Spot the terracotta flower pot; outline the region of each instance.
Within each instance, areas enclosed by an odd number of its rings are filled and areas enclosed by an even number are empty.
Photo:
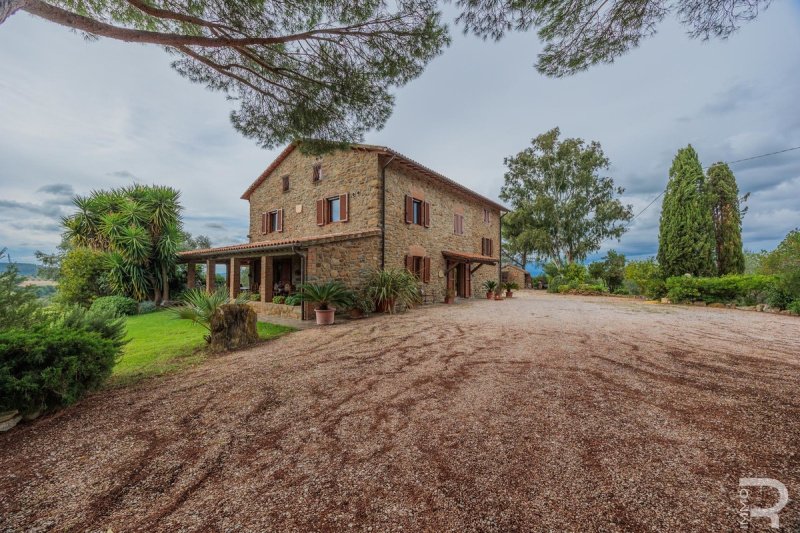
[[[455,300],[455,297],[453,296],[446,296],[444,302],[446,304],[453,304]]]
[[[513,296],[513,292],[509,290],[507,291],[506,292],[506,297],[508,298],[512,298]]]
[[[364,313],[362,309],[356,307],[349,309],[349,314],[351,318],[356,319],[362,318],[364,317]]]
[[[334,324],[335,313],[335,309],[327,309],[323,310],[319,309],[315,309],[316,319],[316,325],[329,325]]]
[[[491,291],[487,291],[486,296],[487,299],[493,299],[494,295],[495,294]]]

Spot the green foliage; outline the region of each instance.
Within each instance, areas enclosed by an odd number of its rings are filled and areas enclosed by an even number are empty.
[[[78,247],[69,251],[62,260],[59,278],[58,293],[57,300],[66,304],[77,304],[88,308],[96,298],[110,294],[107,280],[108,268],[106,260],[107,256],[102,252],[82,247]]]
[[[753,274],[761,272],[762,267],[762,263],[767,254],[765,250],[758,252],[754,252],[746,250],[744,252],[744,263],[745,265],[744,274]]]
[[[121,296],[104,296],[96,299],[92,304],[90,310],[108,310],[111,314],[116,316],[133,315],[137,314],[138,310],[138,306],[136,301],[130,298]]]
[[[566,265],[560,272],[561,276],[568,282],[576,282],[580,284],[585,282],[587,275],[587,268],[582,264],[576,263],[572,263]]]
[[[770,297],[770,305],[783,309],[788,307],[793,301],[800,299],[800,230],[796,229],[789,233],[777,248],[763,257],[760,270],[766,274],[773,274],[777,276],[775,288]]]
[[[202,289],[188,289],[182,295],[182,304],[178,306],[174,309],[174,315],[176,318],[189,320],[211,331],[210,325],[211,319],[218,311],[221,306],[231,302],[230,296],[227,288],[223,287],[212,293],[208,293]],[[238,304],[246,303],[247,299],[247,294],[241,294],[234,302]],[[205,339],[210,342],[210,336]]]
[[[302,303],[302,297],[298,294],[294,294],[286,297],[284,302],[286,305],[290,305],[294,306],[299,305]]]
[[[395,269],[374,270],[369,276],[365,289],[368,296],[379,308],[393,314],[398,306],[403,309],[409,308],[421,301],[421,295],[418,279],[405,268]]]
[[[272,303],[277,304],[283,304],[285,300],[285,296],[277,295],[272,298]]]
[[[679,150],[670,169],[670,178],[664,196],[661,215],[659,237],[658,262],[665,277],[678,276],[689,274],[696,276],[710,276],[716,274],[716,265],[714,259],[715,242],[714,235],[714,224],[709,194],[702,168],[695,150],[690,146]]]
[[[596,284],[580,283],[576,281],[573,281],[566,284],[562,284],[558,286],[558,292],[560,293],[586,295],[604,295],[608,293],[607,287],[601,284]]]
[[[796,315],[800,315],[800,299],[796,299],[788,304],[786,308],[787,309],[792,313]]]
[[[566,139],[559,141],[560,129],[554,129],[533,139],[530,147],[504,161],[508,168],[500,197],[514,208],[504,219],[504,237],[514,251],[530,251],[538,262],[552,261],[560,266],[585,259],[587,255],[599,249],[602,242],[610,238],[619,238],[626,230],[625,223],[632,218],[631,206],[624,206],[618,198],[624,192],[623,188],[614,186],[613,178],[600,176],[600,172],[609,169],[609,163],[598,142],[585,143],[582,139]]]
[[[33,287],[23,287],[19,285],[24,279],[19,276],[15,266],[11,265],[6,271],[0,274],[0,330],[15,328],[26,328],[36,323],[41,306],[38,300],[37,290]]]
[[[498,282],[494,280],[490,279],[484,281],[483,286],[484,291],[489,292],[494,292],[496,291],[498,286]]]
[[[671,277],[666,280],[667,296],[674,302],[701,301],[708,303],[738,303],[742,305],[752,305],[766,301],[768,293],[774,288],[777,278],[769,275],[730,275],[721,277],[697,277],[683,276]]]
[[[138,310],[137,314],[141,315],[150,313],[156,311],[158,307],[155,302],[149,301],[142,301],[144,302],[139,302],[138,306]]]
[[[506,282],[502,284],[502,288],[507,291],[514,291],[519,289],[519,284],[515,282],[511,281],[512,282]]]
[[[716,163],[707,170],[707,183],[711,200],[712,216],[714,225],[716,261],[718,275],[737,274],[745,273],[745,260],[742,244],[741,228],[742,224],[741,220],[742,212],[740,208],[739,191],[734,175],[726,163]]]
[[[105,252],[108,284],[114,294],[133,297],[138,300],[145,300],[150,294],[158,304],[176,266],[176,253],[183,239],[180,215],[182,208],[179,201],[180,193],[174,189],[164,186],[148,186],[136,184],[128,187],[94,192],[88,197],[75,197],[73,202],[78,210],[74,215],[64,218],[65,235],[72,246]]]
[[[589,274],[591,278],[602,280],[611,292],[616,292],[622,285],[624,278],[626,259],[624,254],[620,254],[613,250],[609,250],[606,256],[600,261],[595,262],[589,265]]]
[[[10,330],[0,333],[0,411],[16,409],[23,413],[33,413],[43,409],[50,409],[73,403],[85,393],[99,387],[110,374],[120,350],[112,340],[103,338],[100,334],[85,330],[56,325],[49,327],[41,327],[31,330]]]
[[[546,75],[556,77],[572,75],[597,64],[610,63],[656,33],[657,26],[672,12],[691,37],[705,39],[712,37],[725,38],[738,29],[742,22],[752,20],[770,4],[770,0],[733,0],[723,1],[671,0],[617,0],[600,2],[580,0],[519,0],[511,2],[499,2],[495,0],[457,0],[456,5],[463,11],[456,20],[463,25],[465,31],[486,39],[498,40],[511,31],[527,31],[534,27],[538,28],[538,36],[545,44],[538,56],[537,70]]]
[[[624,272],[624,282],[625,287],[630,294],[637,295],[643,295],[651,299],[655,299],[663,297],[666,293],[666,287],[664,278],[658,263],[652,258],[646,260],[630,261],[626,264]]]
[[[327,310],[331,308],[346,308],[352,305],[353,297],[353,293],[345,286],[341,282],[335,281],[320,283],[306,283],[300,286],[300,293],[303,301],[315,304],[317,310]]]

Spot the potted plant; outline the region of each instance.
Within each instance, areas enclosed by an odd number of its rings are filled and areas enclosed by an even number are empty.
[[[331,281],[323,283],[306,283],[301,286],[301,293],[303,301],[311,303],[315,305],[316,320],[317,325],[329,325],[334,323],[336,309],[340,307],[346,307],[351,304],[353,297],[352,292],[345,287],[341,282],[335,281]]]
[[[366,291],[378,311],[394,314],[396,307],[409,308],[421,300],[421,296],[418,279],[406,269],[375,270],[370,276],[366,287]]]
[[[454,303],[456,294],[454,289],[451,288],[447,290],[445,298],[445,303],[448,304],[452,304]]]
[[[351,318],[358,319],[363,317],[374,311],[375,306],[375,302],[366,291],[361,291],[353,298],[352,306],[349,311]]]
[[[489,279],[483,283],[483,287],[486,292],[486,299],[493,299],[496,290],[498,285],[497,281]]]
[[[510,282],[504,283],[504,288],[506,292],[506,297],[508,298],[512,298],[513,296],[513,291],[519,289],[519,285],[515,282],[511,281],[513,282]]]

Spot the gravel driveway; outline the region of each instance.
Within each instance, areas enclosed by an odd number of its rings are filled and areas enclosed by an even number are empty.
[[[731,310],[656,305],[624,299],[558,296],[530,292],[502,302],[480,301],[418,309],[411,313],[301,331],[253,349],[212,359],[193,369],[128,388],[101,392],[70,408],[0,435],[0,531],[58,530],[93,531],[339,531],[726,531],[738,529],[739,477],[774,477],[787,486],[791,500],[779,516],[786,531],[800,530],[800,318]],[[768,508],[778,497],[772,489],[750,489],[747,503]],[[750,530],[767,530],[767,519],[753,519]]]

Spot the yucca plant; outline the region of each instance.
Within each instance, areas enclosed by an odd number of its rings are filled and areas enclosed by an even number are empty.
[[[194,323],[200,325],[210,331],[211,331],[210,323],[212,318],[217,312],[221,306],[230,303],[242,304],[248,302],[248,294],[242,293],[232,302],[227,288],[218,288],[214,293],[209,293],[201,289],[189,289],[184,292],[181,297],[182,304],[174,308],[176,318],[191,320]],[[206,342],[210,342],[210,335],[205,335]]]
[[[379,310],[383,310],[393,314],[397,305],[408,308],[421,301],[421,296],[418,279],[406,269],[386,269],[374,271],[369,277],[366,288],[367,292],[376,304]]]
[[[316,309],[321,310],[328,310],[332,308],[342,308],[350,306],[353,300],[353,293],[344,285],[336,280],[323,283],[306,283],[300,286],[300,292],[303,301],[315,304]]]

